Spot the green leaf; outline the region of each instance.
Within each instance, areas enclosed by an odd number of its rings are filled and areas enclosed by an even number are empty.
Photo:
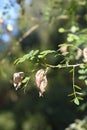
[[[76,97],[80,100],[84,100],[84,98],[80,97]]]
[[[34,50],[31,51],[27,54],[22,57],[25,61],[26,60],[30,58],[30,56],[31,58],[34,52]]]
[[[63,33],[65,32],[65,29],[64,28],[60,28],[59,27],[58,32]]]
[[[85,70],[81,69],[77,71],[79,72],[77,73],[81,74],[85,74]]]
[[[85,69],[85,73],[87,73],[87,69]]]
[[[55,50],[47,50],[40,52],[41,53],[37,56],[40,58],[44,58],[46,55],[56,52]]]
[[[77,105],[81,104],[80,103],[77,97],[74,99],[74,103]]]
[[[83,95],[83,93],[77,92],[76,93],[76,94],[81,95]]]
[[[14,64],[18,65],[17,64],[24,62],[24,59],[23,58],[19,58],[15,60],[14,63]]]
[[[85,80],[85,85],[87,85],[87,80]]]
[[[63,55],[61,54],[57,54],[59,53],[55,54],[55,56],[53,57],[57,57]]]
[[[80,90],[81,90],[81,87],[77,86],[79,85],[74,85],[74,87]]]
[[[84,111],[86,109],[87,105],[87,103],[83,103],[79,108],[80,108],[80,110]]]
[[[75,94],[73,93],[69,94],[67,95],[69,96],[73,96]]]
[[[69,52],[65,52],[60,55],[67,56],[65,55],[69,54]]]
[[[39,50],[35,50],[33,53],[33,56],[36,56],[39,52]]]
[[[35,56],[39,53],[39,50],[34,50],[36,51],[33,50],[31,51],[27,54],[26,54],[22,57],[17,59],[17,61],[16,59],[14,63],[17,64],[24,62],[24,61],[29,59],[32,60],[36,57]]]
[[[22,81],[22,83],[27,83],[25,82],[29,81],[30,77],[25,77]]]
[[[73,45],[71,44],[64,43],[57,46],[60,46],[58,47],[65,46],[69,47],[69,46],[73,47]]]
[[[69,72],[71,72],[69,73],[73,72],[74,69],[71,69]]]
[[[84,69],[86,67],[84,65],[80,65],[80,68]]]
[[[23,57],[19,58],[16,60],[15,60],[14,64],[18,64],[23,62],[28,59],[32,56],[33,50],[32,51],[31,50],[29,54],[25,54]]]
[[[54,50],[46,50],[44,51],[43,51],[39,54],[43,54],[41,55],[45,54],[46,55],[50,53],[54,53],[56,51]]]
[[[87,76],[83,75],[81,76],[79,76],[80,81],[81,80],[84,80]]]

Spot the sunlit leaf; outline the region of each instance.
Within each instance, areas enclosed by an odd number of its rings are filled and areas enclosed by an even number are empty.
[[[77,92],[76,93],[76,94],[81,95],[83,95],[83,93]]]
[[[52,53],[56,52],[54,51],[56,50],[46,50],[44,51],[43,51],[39,54],[44,55],[46,55]]]
[[[81,74],[85,74],[85,70],[81,69],[77,71],[79,72],[77,73]]]
[[[80,90],[81,90],[81,87],[77,86],[79,85],[74,85],[74,87]]]
[[[84,69],[86,67],[83,65],[84,64],[80,65],[80,68]]]
[[[39,50],[35,50],[33,53],[33,56],[37,55],[39,52]]]
[[[47,50],[40,52],[40,54],[38,56],[38,58],[44,58],[46,55],[56,52],[55,50]]]
[[[27,83],[25,82],[29,81],[30,77],[25,77],[22,81],[22,83]]]
[[[15,60],[14,64],[18,64],[24,62],[26,60],[23,58],[19,58]]]
[[[80,100],[84,100],[84,98],[80,97],[76,97]]]
[[[85,69],[85,73],[87,73],[87,69]]]
[[[87,85],[87,80],[85,80],[85,84]]]
[[[73,93],[69,94],[67,95],[69,96],[73,96],[75,94]]]
[[[65,43],[58,45],[59,47],[64,46],[70,47],[69,46],[73,47],[74,45],[68,43]]]
[[[79,76],[80,81],[81,80],[84,80],[87,76],[83,75],[81,76]]]
[[[80,103],[77,97],[74,99],[74,103],[77,105],[81,104]]]
[[[24,55],[23,57],[17,59],[17,61],[16,59],[14,63],[17,64],[24,62],[26,60],[30,59],[32,61],[39,52],[39,50],[34,50],[36,51],[32,50],[29,52],[29,53]]]
[[[61,54],[64,55],[64,56],[68,54],[69,54],[69,52],[65,52]]]
[[[69,73],[73,72],[74,69],[71,69],[69,72],[71,72]]]
[[[64,28],[60,28],[59,27],[58,32],[63,33],[65,32],[65,29]]]

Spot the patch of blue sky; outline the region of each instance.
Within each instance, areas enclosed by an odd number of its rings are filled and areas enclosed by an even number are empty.
[[[14,1],[14,6],[10,6],[5,5],[3,8],[0,8],[0,17],[1,17],[5,20],[12,19],[16,19],[20,16],[20,12],[21,8],[19,4],[15,2]],[[7,8],[4,7],[6,6]],[[9,3],[8,2],[8,4],[9,4]]]
[[[16,1],[17,0],[0,0],[0,18],[4,19],[3,20],[3,24],[1,25],[0,26],[0,30],[3,30],[1,31],[3,32],[0,31],[1,33],[0,40],[5,43],[5,44],[0,44],[0,50],[1,52],[2,49],[1,48],[4,48],[4,46],[6,43],[6,46],[10,44],[11,40],[11,35],[14,36],[16,36],[18,34],[19,28],[18,30],[17,19],[19,18],[20,14],[21,7],[20,6]],[[7,32],[10,31],[9,33]]]
[[[20,15],[20,11],[21,9],[19,4],[15,3],[13,8],[11,8],[11,12],[10,10],[9,14],[12,20],[13,19],[18,19]]]
[[[9,43],[10,45],[9,41],[10,43],[11,39],[8,33],[4,33],[1,38],[1,40],[5,43]]]
[[[16,22],[16,21],[19,17],[20,16],[20,12],[21,8],[19,4],[14,0],[1,0],[0,5],[0,17],[3,19],[5,27],[9,24],[12,26],[13,26],[14,30],[17,23]]]
[[[13,6],[16,1],[17,0],[0,0],[0,8],[4,7],[6,5]]]

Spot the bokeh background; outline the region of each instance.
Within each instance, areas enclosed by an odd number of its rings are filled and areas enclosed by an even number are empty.
[[[23,89],[16,91],[13,85],[13,74],[16,72],[23,71],[28,75],[33,66],[30,65],[29,60],[19,65],[14,65],[14,61],[18,58],[22,56],[27,53],[33,49],[41,49],[39,50],[53,49],[57,50],[59,44],[64,43],[66,39],[67,32],[62,33],[58,30],[61,28],[65,28],[69,31],[72,26],[78,26],[79,30],[86,30],[87,26],[87,0],[1,0],[0,3],[0,130],[86,130],[87,128],[87,117],[86,119],[87,113],[86,109],[87,103],[85,95],[84,101],[81,102],[80,106],[76,106],[76,105],[70,102],[70,98],[67,95],[72,92],[72,77],[70,73],[68,73],[68,69],[51,69],[47,76],[48,80],[47,90],[42,98],[38,96],[38,91],[34,85],[28,85],[24,94]],[[49,57],[49,62],[53,64],[59,63],[60,59]],[[78,73],[76,77],[77,82],[83,86],[83,90],[87,91],[82,82],[79,83]],[[86,34],[81,41],[86,47],[87,42],[86,41]],[[85,37],[85,43],[83,42]]]

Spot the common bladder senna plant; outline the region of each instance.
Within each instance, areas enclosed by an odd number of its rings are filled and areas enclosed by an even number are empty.
[[[37,50],[32,50],[27,54],[24,55],[24,56],[17,59],[16,59],[14,63],[17,65],[27,61],[25,60],[27,60],[32,63],[35,68],[33,69],[35,70],[31,72],[34,73],[35,77],[35,84],[39,91],[39,96],[43,96],[43,94],[46,90],[47,84],[47,76],[46,76],[49,69],[54,69],[69,68],[69,72],[73,73],[72,74],[72,84],[73,92],[71,92],[68,96],[72,98],[72,100],[71,101],[75,103],[77,105],[79,105],[81,100],[83,100],[83,93],[81,92],[81,88],[80,86],[76,84],[75,77],[76,68],[78,67],[79,79],[80,80],[84,80],[86,85],[87,85],[87,52],[87,48],[83,48],[83,50],[78,47],[73,45],[74,44],[67,44],[65,43],[58,46],[58,50],[47,50],[43,51]],[[31,75],[28,77],[24,76],[24,72],[17,72],[19,73],[15,73],[13,76],[14,87],[16,87],[16,90],[21,87],[22,83],[26,88],[28,83],[31,79]],[[50,64],[47,63],[49,54],[51,54],[55,57],[53,58],[62,56],[63,57],[59,64],[58,65],[54,65]],[[77,63],[80,58],[82,59],[80,63]]]

